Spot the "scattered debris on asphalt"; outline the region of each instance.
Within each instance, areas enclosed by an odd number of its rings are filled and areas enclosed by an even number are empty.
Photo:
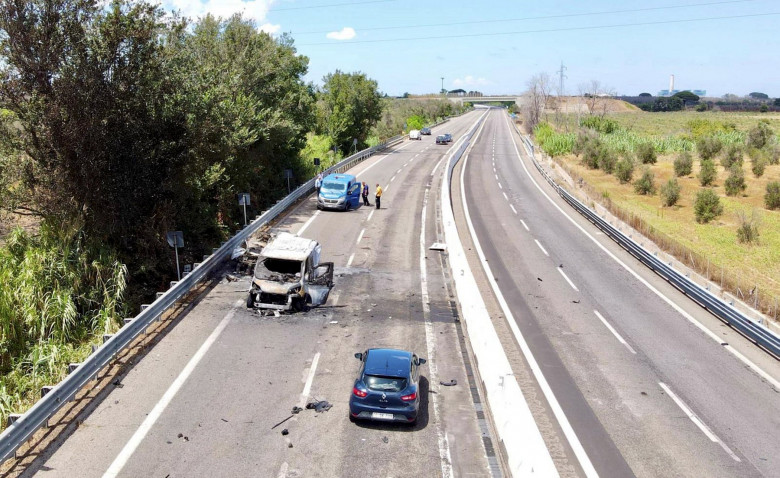
[[[116,380],[111,384],[118,388],[122,388],[125,386],[118,380]]]
[[[383,436],[382,439],[382,440],[384,443],[388,443],[389,439],[388,440],[387,436]]]
[[[453,386],[457,385],[457,381],[456,379],[452,379],[448,382],[440,381],[440,384],[444,386]]]
[[[295,415],[291,415],[289,416],[275,425],[271,428],[272,430],[274,429],[288,420],[294,416]]]
[[[190,441],[189,440],[188,436],[186,436],[181,433],[180,432],[177,436],[177,438],[181,439],[186,442]]]
[[[293,444],[292,443],[288,443],[288,448],[293,448]]]
[[[228,420],[227,420],[223,418],[221,418],[222,421],[228,423]]]
[[[541,282],[543,281],[541,278],[537,277],[537,280]]]
[[[320,413],[324,411],[328,411],[333,405],[325,400],[320,401],[315,401],[307,403],[306,408],[309,409],[313,409],[317,412]]]
[[[293,414],[297,414],[303,410],[301,407],[295,406],[294,406],[291,412]]]
[[[286,428],[281,431],[281,434],[286,436],[287,435],[289,434],[288,428],[287,430]]]

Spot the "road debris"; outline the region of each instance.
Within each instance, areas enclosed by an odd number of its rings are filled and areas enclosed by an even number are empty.
[[[382,439],[382,440],[384,443],[388,443],[389,440],[387,436],[383,436]]]
[[[315,401],[307,403],[306,408],[309,409],[313,409],[317,412],[320,413],[324,411],[328,411],[333,405],[325,400],[320,401]]]
[[[186,436],[181,433],[180,432],[177,436],[177,438],[181,439],[186,442],[190,441],[189,440],[188,436]]]
[[[297,414],[303,410],[301,407],[295,406],[294,406],[291,412],[293,414]]]
[[[457,385],[457,381],[456,379],[452,379],[448,382],[440,381],[440,384],[444,386],[453,386]]]
[[[287,435],[289,434],[288,428],[287,430],[286,428],[281,431],[281,434],[286,436]]]
[[[272,430],[274,429],[288,420],[294,416],[295,415],[291,415],[289,416],[275,425],[271,428]]]

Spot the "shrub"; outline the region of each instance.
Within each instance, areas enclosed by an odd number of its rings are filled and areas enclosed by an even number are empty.
[[[709,109],[709,105],[706,103],[700,103],[695,107],[695,111],[700,112],[704,112],[708,110]]]
[[[721,141],[715,136],[708,135],[700,137],[696,140],[696,146],[699,157],[703,160],[707,160],[712,158],[721,151],[723,145]]]
[[[773,165],[777,165],[780,161],[780,144],[775,142],[771,142],[765,149],[767,157],[769,164]]]
[[[604,134],[609,134],[614,132],[620,128],[616,121],[598,116],[588,116],[580,120],[580,126],[594,130]]]
[[[599,141],[589,141],[585,146],[583,150],[582,156],[583,156],[582,160],[586,167],[590,169],[598,169],[599,165],[599,157],[601,156],[604,145]]]
[[[628,155],[624,155],[615,165],[615,170],[614,174],[621,184],[625,184],[630,182],[632,178],[634,169],[634,162],[632,158]]]
[[[720,203],[720,199],[716,192],[708,187],[699,191],[696,196],[694,203],[694,210],[696,221],[700,223],[705,224],[709,222],[722,214],[723,210],[723,206]]]
[[[660,193],[663,205],[667,207],[670,207],[674,205],[678,202],[680,196],[681,188],[676,178],[670,178],[666,183],[662,185],[660,189]]]
[[[572,147],[572,152],[575,156],[579,157],[585,150],[586,146],[592,142],[600,142],[597,132],[589,129],[580,129],[576,136],[575,141]]]
[[[740,225],[738,226],[737,233],[737,240],[741,243],[753,243],[758,241],[759,235],[759,230],[760,218],[754,209],[752,216],[748,217],[744,211],[738,211],[736,214]]]
[[[767,165],[767,161],[762,155],[752,161],[751,169],[755,177],[761,177],[764,173]]]
[[[762,104],[759,110],[761,113],[765,113],[769,111],[769,109],[767,105],[766,104]]]
[[[644,195],[653,195],[656,190],[654,180],[654,175],[652,171],[646,166],[643,171],[642,175],[634,184],[634,189],[636,193]]]
[[[728,146],[725,150],[723,155],[721,158],[721,163],[724,169],[730,169],[732,165],[737,164],[741,167],[743,163],[743,153],[742,149],[737,145],[732,144]]]
[[[764,197],[764,200],[766,208],[771,210],[780,209],[780,182],[774,181],[767,184],[766,189],[766,193]]]
[[[699,179],[702,186],[708,186],[712,185],[717,177],[717,173],[716,168],[714,162],[710,159],[706,160],[701,160],[700,165]]]
[[[649,142],[645,142],[637,145],[636,149],[636,153],[638,158],[642,164],[655,164],[657,161],[657,157],[655,149],[653,145]]]
[[[724,185],[727,196],[736,196],[746,190],[747,186],[745,181],[745,177],[743,169],[741,166],[735,163],[729,170],[730,171],[730,175],[725,181]]]
[[[611,175],[614,171],[617,160],[615,153],[610,149],[606,147],[603,147],[600,154],[598,158],[598,168],[607,173]]]
[[[677,177],[687,176],[692,173],[693,161],[692,157],[690,153],[686,151],[682,151],[674,161],[674,170]]]

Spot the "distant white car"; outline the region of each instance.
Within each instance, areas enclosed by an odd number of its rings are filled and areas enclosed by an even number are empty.
[[[409,139],[412,140],[421,140],[421,134],[419,130],[411,130],[409,133]]]

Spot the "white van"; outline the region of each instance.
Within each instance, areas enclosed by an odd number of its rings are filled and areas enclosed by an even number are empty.
[[[419,130],[411,130],[409,133],[409,139],[412,140],[421,140],[421,134]]]

